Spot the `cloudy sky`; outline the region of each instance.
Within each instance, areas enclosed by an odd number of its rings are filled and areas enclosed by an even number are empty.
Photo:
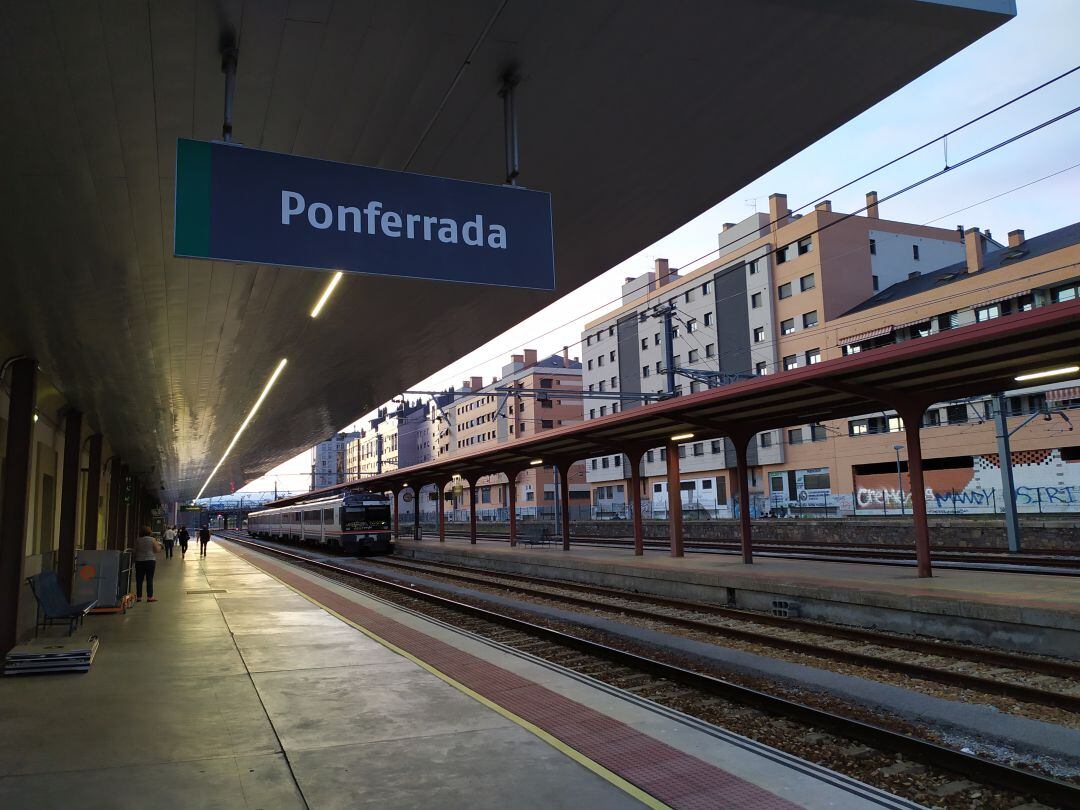
[[[470,376],[495,377],[510,354],[529,346],[544,355],[560,351],[565,344],[577,355],[582,325],[616,304],[623,278],[648,271],[657,257],[668,258],[673,266],[693,269],[700,257],[711,261],[722,222],[738,222],[755,211],[768,211],[768,195],[785,192],[793,211],[871,169],[1080,64],[1076,34],[1080,29],[1080,3],[1075,0],[1019,0],[1016,18],[654,244],[413,387],[439,390]],[[1079,113],[880,206],[882,218],[953,228],[957,225],[987,227],[1000,242],[1011,229],[1022,228],[1030,237],[1080,220],[1080,117]],[[947,158],[950,165],[1080,104],[1080,71],[947,139]],[[886,195],[945,167],[946,147],[941,142],[831,197],[834,211],[851,211],[862,207],[867,190]],[[305,453],[283,464],[242,491],[306,490],[310,456]]]

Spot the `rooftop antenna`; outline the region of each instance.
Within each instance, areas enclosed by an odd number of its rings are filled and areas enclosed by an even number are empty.
[[[232,143],[232,136],[233,100],[235,88],[238,53],[234,32],[230,30],[222,33],[220,44],[220,49],[222,61],[221,68],[225,76],[224,118],[222,128],[222,138],[225,143]]]

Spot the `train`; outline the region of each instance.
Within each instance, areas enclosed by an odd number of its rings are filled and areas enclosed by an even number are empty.
[[[280,507],[273,507],[251,512],[248,517],[247,532],[252,537],[296,542],[324,547],[332,551],[358,556],[365,553],[388,554],[393,552],[393,541],[390,528],[391,508],[389,497],[383,495],[354,492],[344,493],[303,501]]]

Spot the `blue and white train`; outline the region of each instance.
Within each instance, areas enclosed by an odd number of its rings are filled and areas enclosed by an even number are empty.
[[[391,515],[390,501],[387,496],[366,493],[347,492],[335,495],[252,512],[248,516],[247,529],[250,536],[268,539],[287,540],[324,547],[330,550],[351,554],[372,553],[390,553],[394,550],[390,527]]]

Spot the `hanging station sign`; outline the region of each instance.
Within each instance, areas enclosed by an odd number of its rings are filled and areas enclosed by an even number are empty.
[[[219,143],[179,139],[177,147],[174,254],[179,257],[345,271],[357,273],[547,290],[555,289],[550,194],[516,187],[484,184],[319,160]]]

